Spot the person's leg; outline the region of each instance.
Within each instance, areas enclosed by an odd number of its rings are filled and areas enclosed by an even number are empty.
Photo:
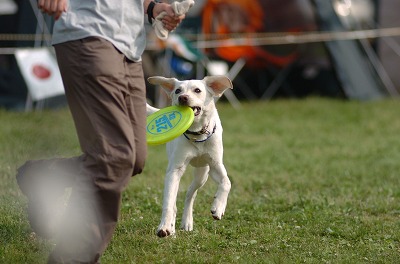
[[[127,76],[128,84],[130,92],[127,98],[127,106],[129,110],[131,122],[134,131],[135,141],[135,157],[133,175],[140,174],[145,164],[145,160],[147,156],[146,128],[146,89],[144,77],[141,63],[137,63],[126,60],[127,72]]]
[[[145,91],[144,85],[139,85],[137,91],[131,89],[131,83],[141,75],[139,82],[143,84],[143,76],[140,63],[135,64],[136,73],[133,80],[124,56],[115,49],[112,44],[103,39],[95,38],[89,38],[81,40],[55,45],[58,61],[69,105],[75,124],[77,133],[84,156],[82,163],[82,170],[75,181],[66,214],[65,220],[56,239],[56,246],[49,258],[49,263],[63,262],[68,263],[80,262],[85,263],[96,263],[110,241],[115,228],[119,214],[121,193],[128,182],[131,175],[142,170],[145,162],[135,162],[145,158],[146,152],[142,142],[137,142],[136,137],[143,137],[145,126]],[[139,99],[138,107],[132,102]]]

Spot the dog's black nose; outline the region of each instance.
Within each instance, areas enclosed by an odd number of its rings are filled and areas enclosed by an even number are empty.
[[[187,95],[183,95],[179,96],[178,100],[180,105],[187,105],[189,100],[189,96]]]

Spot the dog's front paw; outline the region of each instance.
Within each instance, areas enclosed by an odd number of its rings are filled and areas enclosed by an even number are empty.
[[[227,203],[219,203],[216,201],[214,201],[213,206],[212,204],[211,211],[212,217],[216,220],[221,220],[223,215],[224,215],[226,204]]]
[[[173,225],[171,224],[170,228],[166,228],[168,227],[165,225],[159,227],[157,231],[157,236],[160,237],[165,237],[175,234],[175,229]]]
[[[225,214],[223,212],[219,212],[216,210],[211,210],[212,217],[216,220],[221,220],[223,215]]]
[[[160,237],[165,237],[171,235],[170,231],[169,230],[165,230],[161,229],[157,231],[157,236]]]
[[[191,221],[187,220],[186,222],[184,219],[181,225],[181,229],[185,230],[186,231],[192,231],[193,229],[193,221]]]
[[[187,209],[186,206],[183,214],[182,217],[181,229],[185,230],[186,231],[192,231],[193,229],[193,216],[192,209]]]

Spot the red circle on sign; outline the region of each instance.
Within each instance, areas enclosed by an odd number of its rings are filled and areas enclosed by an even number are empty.
[[[37,64],[33,66],[32,71],[35,77],[36,77],[40,79],[46,79],[50,77],[51,75],[51,71],[49,69],[42,65]]]

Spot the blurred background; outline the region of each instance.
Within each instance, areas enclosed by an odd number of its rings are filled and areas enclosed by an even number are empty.
[[[400,1],[383,0],[197,0],[178,29],[165,41],[157,40],[150,25],[146,21],[147,49],[142,57],[145,76],[159,75],[184,79],[200,79],[207,75],[224,74],[233,80],[234,90],[226,93],[224,98],[235,107],[240,107],[240,102],[252,100],[269,100],[279,98],[300,98],[308,96],[319,96],[355,100],[373,100],[389,97],[398,97],[400,90],[400,74],[396,73],[400,66],[400,19],[397,13],[400,8]],[[66,104],[54,54],[50,44],[53,21],[51,17],[44,16],[36,9],[36,0],[0,0],[0,108],[25,111],[37,109],[62,107]],[[148,85],[148,98],[155,106],[162,107],[167,104],[167,100],[159,88]]]

